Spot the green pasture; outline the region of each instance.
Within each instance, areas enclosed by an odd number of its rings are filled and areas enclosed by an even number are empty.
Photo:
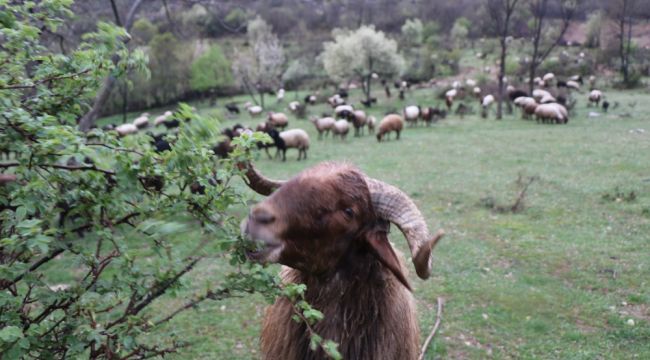
[[[290,115],[289,128],[303,128],[312,136],[307,161],[296,161],[297,150],[288,150],[286,163],[259,155],[256,165],[271,178],[287,178],[316,163],[331,160],[351,162],[369,175],[397,186],[413,197],[434,230],[444,228],[447,234],[436,250],[432,278],[426,281],[418,280],[413,270],[410,275],[418,305],[420,328],[424,339],[435,321],[437,297],[445,299],[441,329],[430,346],[427,359],[446,358],[644,359],[650,358],[650,116],[650,95],[639,92],[617,92],[605,91],[611,105],[609,113],[587,107],[586,94],[575,94],[579,101],[568,125],[544,125],[522,120],[517,112],[497,122],[492,111],[488,120],[480,119],[476,100],[465,99],[476,111],[462,120],[454,114],[430,127],[406,128],[400,140],[379,143],[371,136],[318,140],[313,124]],[[258,295],[205,304],[174,319],[168,327],[195,343],[174,359],[258,359],[258,336],[266,302]],[[405,102],[386,98],[377,85],[379,104],[367,111],[380,119],[387,110],[401,108],[404,104],[443,105],[432,89],[409,91]],[[186,282],[195,286],[217,282],[228,268],[226,259],[216,258],[204,261]],[[243,104],[247,97],[220,99],[216,108],[193,103],[203,115],[219,115],[225,127],[240,123],[253,126],[263,119],[251,119],[247,112],[233,118],[224,115],[223,104],[233,100]],[[522,191],[516,180],[525,180],[536,177],[525,194],[523,211],[513,213],[507,210]],[[166,310],[186,302],[183,289],[174,296],[156,302],[156,308]],[[284,111],[287,102],[305,95],[288,93],[283,104],[267,96],[268,110]],[[402,251],[408,250],[400,231],[392,230],[391,239]],[[332,111],[326,104],[307,108],[310,116]],[[180,252],[191,231],[176,239]],[[101,123],[118,122],[117,117],[102,119]],[[352,93],[352,101],[357,103],[360,92]],[[154,116],[168,108],[150,110]]]

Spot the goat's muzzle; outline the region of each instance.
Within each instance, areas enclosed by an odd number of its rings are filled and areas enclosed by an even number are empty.
[[[256,207],[250,213],[248,217],[241,222],[240,227],[241,233],[243,237],[251,242],[250,247],[246,252],[246,255],[249,260],[262,263],[274,263],[279,261],[280,255],[283,248],[283,242],[277,239],[270,228],[275,223],[275,216],[269,211]]]

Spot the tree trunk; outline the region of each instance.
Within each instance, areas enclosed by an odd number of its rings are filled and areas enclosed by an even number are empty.
[[[503,115],[502,109],[504,94],[504,86],[503,81],[505,74],[505,64],[507,53],[507,43],[506,45],[507,29],[503,35],[501,41],[501,51],[499,76],[498,81],[499,97],[497,109],[497,120],[501,120]],[[506,30],[507,26],[506,24]]]
[[[102,86],[97,93],[91,110],[82,117],[79,122],[79,129],[84,132],[89,130],[95,123],[100,113],[103,106],[107,101],[116,82],[114,75],[109,75],[104,81]],[[128,13],[124,27],[128,31],[130,31],[134,21],[136,14],[144,0],[134,0]],[[114,64],[118,63],[120,59],[118,55],[114,55],[111,59]],[[122,42],[127,43],[131,38],[125,38]],[[116,12],[116,22],[120,22]]]

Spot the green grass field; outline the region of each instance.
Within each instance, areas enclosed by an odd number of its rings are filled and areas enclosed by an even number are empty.
[[[473,115],[462,120],[453,115],[431,127],[407,128],[399,141],[377,142],[374,137],[318,140],[312,123],[290,117],[290,128],[304,128],[313,138],[307,161],[296,162],[297,150],[288,150],[286,164],[260,155],[256,165],[268,176],[285,179],[312,165],[325,160],[350,161],[369,175],[400,187],[416,201],[433,230],[444,227],[447,234],[436,250],[432,278],[423,282],[410,273],[418,308],[423,340],[435,321],[437,296],[446,299],[441,328],[430,347],[426,358],[518,358],[573,359],[650,359],[650,117],[650,96],[644,93],[607,91],[607,100],[621,104],[600,117],[589,117],[586,105],[586,94],[578,94],[579,103],[568,125],[542,125],[520,119],[517,113],[497,122],[492,113],[487,121]],[[258,359],[258,337],[265,301],[259,296],[210,303],[177,317],[169,326],[196,344],[173,359]],[[520,191],[515,181],[520,177],[538,176],[526,193],[524,210],[516,214],[492,210],[485,204],[512,205]],[[438,104],[431,90],[412,91],[405,102],[384,102],[369,112],[379,118],[389,108],[401,108],[405,103]],[[214,282],[227,267],[218,259],[203,263],[190,280],[196,283]],[[239,123],[253,125],[261,121],[245,114],[223,122],[226,127]],[[160,309],[185,302],[182,295],[155,303]],[[408,249],[400,233],[394,229],[390,239],[403,251]],[[313,115],[329,110],[324,104],[308,109]],[[196,105],[203,114],[221,112]],[[276,111],[285,106],[269,99]],[[294,99],[289,93],[284,103]]]

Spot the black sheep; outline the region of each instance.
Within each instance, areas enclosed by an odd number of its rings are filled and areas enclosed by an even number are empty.
[[[240,113],[240,109],[238,107],[235,103],[230,103],[225,105],[226,108],[230,114],[238,114]]]

